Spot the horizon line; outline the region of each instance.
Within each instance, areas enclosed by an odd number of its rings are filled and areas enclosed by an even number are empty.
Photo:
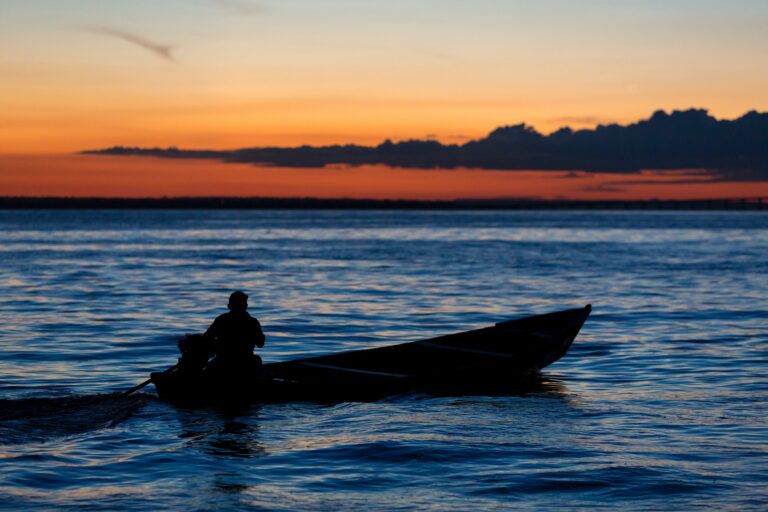
[[[476,198],[441,200],[419,199],[367,199],[363,198],[261,197],[216,196],[204,197],[186,196],[142,197],[138,198],[122,197],[23,196],[0,196],[0,210],[71,209],[245,209],[331,209],[437,210],[576,210],[581,209],[600,210],[734,210],[757,211],[768,210],[768,196],[760,196],[704,199],[598,199]]]

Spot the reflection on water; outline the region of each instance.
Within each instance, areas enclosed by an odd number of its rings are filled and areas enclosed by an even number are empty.
[[[199,447],[206,453],[215,457],[225,457],[248,458],[266,455],[265,449],[258,441],[258,415],[255,409],[251,409],[245,413],[249,415],[249,423],[244,423],[234,418],[219,418],[215,412],[205,411],[201,417],[198,413],[186,411],[179,414],[182,431],[178,437],[188,440],[189,447]]]
[[[767,422],[768,300],[768,214],[703,212],[280,212],[280,211],[0,212],[0,494],[7,509],[93,508],[110,510],[201,509],[502,509],[603,508],[685,510],[698,508],[764,510],[768,502]],[[402,342],[480,326],[516,316],[594,303],[595,309],[568,356],[547,370],[540,386],[515,395],[440,396],[408,395],[371,403],[261,405],[238,410],[178,409],[143,393],[123,400],[107,393],[127,388],[174,361],[177,336],[203,330],[222,309],[232,288],[245,288],[268,336],[265,361]]]

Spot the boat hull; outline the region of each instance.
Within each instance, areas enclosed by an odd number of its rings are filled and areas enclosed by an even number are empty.
[[[152,379],[161,398],[177,402],[200,403],[219,403],[225,401],[311,401],[334,402],[378,399],[385,396],[415,391],[435,393],[504,392],[526,386],[537,379],[540,370],[560,359],[566,354],[591,310],[589,305],[585,307],[501,322],[489,327],[408,343],[370,349],[366,349],[263,365],[260,372],[247,374],[232,384],[230,390],[222,392],[222,386],[213,386],[180,377],[172,370],[153,375]]]

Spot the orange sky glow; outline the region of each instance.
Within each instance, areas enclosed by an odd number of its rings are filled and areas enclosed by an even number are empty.
[[[687,175],[679,171],[663,173],[649,172],[638,174],[593,174],[550,171],[434,170],[390,168],[382,166],[367,166],[348,168],[282,168],[223,163],[211,160],[179,160],[139,157],[76,155],[0,155],[0,196],[115,197],[210,197],[214,196],[352,198],[383,199],[531,198],[546,199],[700,199],[768,196],[768,183],[735,182],[731,183],[711,182],[701,174]],[[685,178],[686,183],[675,183]]]
[[[686,183],[668,173],[563,177],[564,172],[386,169],[378,166],[349,169],[273,169],[206,161],[176,161],[76,155],[79,151],[120,145],[196,149],[342,144],[379,145],[383,140],[430,139],[456,144],[483,137],[497,127],[524,122],[545,134],[567,125],[576,129],[611,123],[630,124],[660,109],[706,108],[717,118],[733,119],[751,110],[768,111],[768,3],[760,1],[701,2],[674,0],[662,3],[553,0],[549,2],[506,2],[502,0],[387,2],[237,0],[229,1],[5,0],[0,7],[0,196],[151,196],[218,195],[395,198],[509,197],[574,198],[709,198],[766,195],[764,183],[714,183],[701,176]]]

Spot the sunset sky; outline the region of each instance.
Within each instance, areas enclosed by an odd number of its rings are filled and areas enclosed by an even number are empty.
[[[430,187],[420,185],[427,173],[433,181],[442,171],[335,170],[265,169],[212,162],[161,162],[140,159],[72,156],[80,150],[118,145],[205,148],[342,143],[377,144],[384,139],[431,138],[456,143],[483,136],[498,126],[527,122],[546,134],[563,125],[579,128],[612,122],[629,123],[648,116],[655,110],[700,107],[721,118],[734,118],[749,110],[768,111],[768,2],[761,0],[576,1],[572,0],[374,1],[133,0],[1,0],[0,15],[0,195],[124,195],[122,172],[144,177],[130,187],[130,195],[230,195],[244,189],[248,195],[309,196],[321,188],[323,196],[389,197],[430,195]],[[441,197],[484,196],[536,196],[601,197],[665,197],[767,195],[766,184],[714,184],[701,189],[680,183],[644,189],[638,184],[610,185],[612,178],[593,176],[563,189],[552,173],[478,172],[468,181],[444,170]],[[245,184],[234,189],[228,184],[232,172]],[[605,179],[605,187],[589,184]]]

